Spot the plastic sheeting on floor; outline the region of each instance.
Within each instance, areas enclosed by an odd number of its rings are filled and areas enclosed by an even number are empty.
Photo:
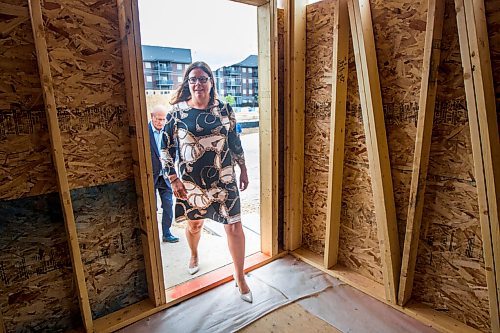
[[[340,330],[346,332],[436,332],[410,317],[366,295],[313,267],[290,256],[286,256],[248,274],[247,281],[253,293],[254,302],[250,304],[240,300],[238,290],[232,281],[147,318],[121,330],[123,333],[150,332],[186,333],[191,332],[234,332],[276,309],[295,301],[311,313],[316,315]]]

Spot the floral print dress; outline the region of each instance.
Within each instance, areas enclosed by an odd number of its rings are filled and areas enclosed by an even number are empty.
[[[176,220],[197,220],[207,218],[225,224],[229,224],[241,221],[240,210],[240,200],[234,167],[236,163],[245,164],[244,155],[239,136],[236,132],[236,121],[232,107],[217,100],[216,105],[203,110],[190,107],[186,102],[175,104],[167,117],[162,145],[162,162],[166,175],[171,179],[175,179],[176,175],[181,179],[187,191],[187,200],[177,199],[175,209]],[[176,170],[176,164],[178,168],[178,174]]]

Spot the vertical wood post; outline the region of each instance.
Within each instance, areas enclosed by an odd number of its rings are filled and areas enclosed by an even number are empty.
[[[325,244],[324,264],[327,269],[337,264],[338,255],[341,209],[344,153],[346,108],[348,69],[349,31],[349,20],[346,0],[338,0],[335,7],[333,32],[332,85],[331,114],[329,158],[328,191]]]
[[[302,242],[303,199],[304,173],[304,142],[305,94],[305,60],[306,38],[306,0],[287,0],[285,11],[285,24],[286,28],[285,41],[285,81],[284,105],[286,134],[285,139],[285,215],[285,246],[287,250],[294,250],[300,247]]]
[[[455,0],[455,5],[464,79],[474,164],[474,169],[478,194],[479,216],[483,245],[483,250],[487,281],[492,332],[500,332],[499,300],[500,240],[499,221],[500,169],[500,148],[492,71],[489,53],[489,47],[484,4],[483,0]]]

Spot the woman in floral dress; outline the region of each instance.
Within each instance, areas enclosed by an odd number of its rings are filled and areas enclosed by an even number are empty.
[[[201,234],[204,219],[209,218],[224,225],[228,240],[228,245],[234,264],[234,277],[239,287],[241,299],[252,303],[252,294],[246,282],[243,270],[245,247],[245,238],[241,222],[240,201],[234,166],[237,163],[241,171],[239,186],[242,191],[248,187],[248,178],[242,146],[236,130],[236,122],[233,110],[229,105],[217,99],[213,74],[208,65],[203,62],[195,62],[186,69],[182,84],[176,92],[171,102],[173,106],[172,111],[168,114],[162,146],[162,155],[165,173],[168,177],[177,200],[175,214],[177,220],[187,219],[186,235],[191,252],[188,270],[193,275],[199,270],[197,249]],[[174,166],[178,161],[178,173]]]

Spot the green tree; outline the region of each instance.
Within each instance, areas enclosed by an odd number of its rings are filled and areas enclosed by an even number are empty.
[[[229,94],[224,98],[226,102],[227,103],[232,106],[235,104],[235,97],[230,94]]]

